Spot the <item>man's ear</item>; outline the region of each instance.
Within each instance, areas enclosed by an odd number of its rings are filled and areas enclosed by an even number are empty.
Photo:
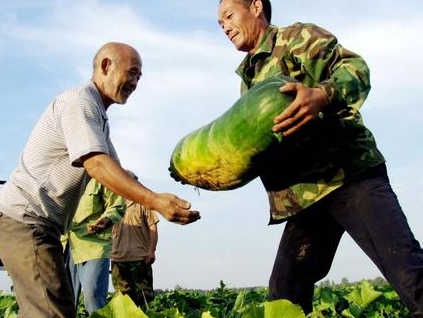
[[[106,57],[107,58],[103,58],[103,60],[101,62],[101,71],[103,75],[107,75],[110,68],[111,62],[111,60],[110,59]]]
[[[253,0],[251,4],[250,8],[255,17],[258,18],[263,12],[263,5],[261,0]]]

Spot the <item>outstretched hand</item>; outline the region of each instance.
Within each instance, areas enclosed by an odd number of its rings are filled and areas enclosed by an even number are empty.
[[[191,223],[196,221],[201,218],[199,212],[190,210],[192,204],[172,194],[168,193],[162,193],[158,194],[157,193],[156,202],[154,205],[154,210],[158,211],[159,213],[169,221],[183,225]]]
[[[107,229],[112,226],[112,222],[109,218],[105,217],[100,219],[99,219],[95,222],[92,224],[88,224],[87,226],[87,230],[89,234],[91,234],[98,233]]]
[[[280,114],[274,118],[273,132],[281,132],[284,137],[292,134],[300,130],[303,126],[319,117],[319,114],[329,102],[325,91],[321,88],[311,88],[301,83],[288,83],[281,87],[280,86],[280,92],[296,96],[295,97],[291,104]]]

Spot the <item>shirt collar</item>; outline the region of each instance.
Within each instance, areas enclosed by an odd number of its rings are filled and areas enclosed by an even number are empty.
[[[93,96],[99,109],[102,116],[105,120],[108,120],[105,107],[99,91],[97,87],[94,82],[90,81],[88,84],[89,90],[90,92]]]
[[[271,54],[273,50],[275,43],[275,36],[278,31],[278,27],[273,25],[269,25],[262,37],[260,44],[256,52],[253,54],[248,53],[243,60],[236,70],[236,74],[242,77],[243,72],[248,66],[252,65],[253,60],[258,56],[262,54]]]

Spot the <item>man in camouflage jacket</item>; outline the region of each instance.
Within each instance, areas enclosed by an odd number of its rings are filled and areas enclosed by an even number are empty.
[[[236,71],[242,80],[241,89],[242,94],[266,78],[281,75],[292,77],[298,81],[281,87],[280,92],[295,96],[294,100],[274,121],[273,132],[282,134],[282,142],[271,150],[272,156],[264,159],[260,176],[269,196],[271,217],[270,224],[287,222],[279,247],[269,284],[269,295],[271,299],[286,298],[301,305],[306,312],[311,312],[314,284],[328,273],[342,234],[346,231],[372,260],[395,289],[414,317],[423,317],[423,252],[413,235],[390,185],[383,156],[377,148],[374,137],[364,125],[359,110],[370,90],[369,68],[361,57],[341,46],[334,35],[316,25],[299,23],[282,28],[271,25],[271,6],[269,0],[220,0],[218,16],[220,25],[237,50],[248,53]],[[283,147],[283,151],[278,151],[278,147]]]

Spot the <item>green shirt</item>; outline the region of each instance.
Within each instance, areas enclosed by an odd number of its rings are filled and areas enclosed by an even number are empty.
[[[103,186],[94,179],[91,179],[87,186],[78,206],[77,210],[68,232],[68,239],[73,259],[76,264],[95,259],[109,258],[112,244],[111,239],[111,228],[105,230],[101,232],[93,234],[89,234],[87,230],[87,225],[91,224],[101,218],[107,217],[115,224],[121,220],[125,212],[126,208],[125,200],[121,197],[115,194]]]
[[[260,175],[269,197],[271,217],[270,224],[279,223],[314,203],[344,184],[346,180],[356,177],[367,170],[384,162],[384,158],[377,148],[374,137],[364,125],[359,110],[370,90],[370,72],[364,60],[358,55],[342,47],[337,41],[336,37],[327,31],[312,24],[297,23],[281,29],[270,24],[264,35],[258,50],[253,54],[248,54],[235,72],[242,78],[241,89],[242,94],[259,82],[266,78],[281,75],[289,76],[310,87],[320,87],[326,90],[330,103],[319,120],[305,127],[294,135],[283,139],[280,145],[276,145],[272,155],[263,163]]]

